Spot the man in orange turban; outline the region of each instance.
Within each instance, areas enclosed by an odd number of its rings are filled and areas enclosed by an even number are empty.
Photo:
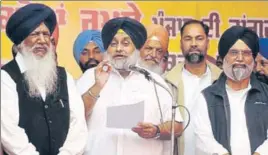
[[[165,56],[168,50],[169,39],[169,35],[168,32],[163,26],[159,25],[153,24],[147,27],[147,38],[146,42],[141,50],[140,57],[141,55],[141,60],[139,63],[140,66],[150,70],[160,75],[164,73],[166,71],[162,69],[161,64],[164,63],[164,54]]]

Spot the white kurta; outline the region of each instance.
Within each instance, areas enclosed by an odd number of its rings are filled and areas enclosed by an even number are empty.
[[[210,67],[207,67],[206,71],[203,75],[199,77],[191,73],[184,68],[183,69],[181,75],[182,73],[182,78],[184,90],[184,105],[186,106],[190,113],[190,117],[193,118],[195,114],[196,103],[196,99],[202,90],[211,85],[211,72],[209,68]],[[192,119],[191,119],[190,123],[187,129],[185,130],[184,135],[184,155],[195,155],[195,151],[193,148],[194,144],[195,146],[194,129]],[[186,112],[184,118],[185,126],[188,121],[189,116]]]
[[[11,154],[26,155],[37,155],[39,154],[33,144],[29,143],[28,138],[24,130],[18,126],[19,119],[19,115],[18,96],[16,88],[16,84],[5,70],[1,70],[1,142],[5,151]],[[70,126],[67,137],[63,145],[60,149],[60,155],[75,155],[82,154],[84,150],[86,144],[87,130],[86,122],[84,116],[84,105],[81,97],[77,90],[72,77],[68,72],[67,75],[67,82],[69,98],[70,114]],[[26,71],[25,66],[23,62],[23,56],[18,52],[15,59],[22,73]],[[41,87],[39,88],[43,101],[46,97],[45,89]]]
[[[156,124],[160,124],[160,114],[152,82],[148,82],[142,74],[131,72],[129,76],[125,79],[120,76],[118,72],[112,71],[108,80],[104,87],[100,93],[100,97],[97,101],[94,107],[91,115],[88,119],[88,128],[89,134],[87,147],[85,155],[162,155],[166,152],[169,152],[170,148],[164,148],[164,141],[153,139],[144,139],[140,137],[135,133],[129,129],[114,129],[106,127],[106,108],[110,106],[119,105],[134,104],[144,100],[145,109],[144,122]],[[163,113],[164,121],[171,120],[171,113],[172,99],[164,89],[157,86],[160,102]],[[83,94],[95,83],[94,72],[94,68],[86,71],[81,78],[76,82],[81,94]],[[160,83],[162,83],[168,87],[162,78],[158,75],[151,73]],[[177,113],[176,120],[180,122],[182,121],[180,113]]]
[[[226,85],[226,89],[230,105],[231,119],[231,137],[230,141],[231,145],[232,155],[251,155],[250,144],[248,134],[248,130],[246,124],[246,120],[244,110],[247,94],[251,87],[250,85],[245,89],[237,91],[232,90],[231,88]],[[196,117],[194,118],[194,122],[196,138],[196,155],[212,155],[213,153],[224,154],[228,152],[224,147],[215,140],[213,135],[210,121],[208,112],[206,100],[201,93],[197,101],[198,105],[198,109]],[[262,155],[268,155],[268,140],[267,140],[254,151],[259,153]],[[268,130],[267,135],[268,137]]]

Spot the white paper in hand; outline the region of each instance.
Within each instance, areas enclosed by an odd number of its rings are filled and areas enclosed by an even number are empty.
[[[106,126],[109,128],[129,129],[130,129],[138,124],[138,122],[143,122],[144,120],[144,101],[141,102],[133,104],[116,106],[112,106],[107,108],[107,117]]]

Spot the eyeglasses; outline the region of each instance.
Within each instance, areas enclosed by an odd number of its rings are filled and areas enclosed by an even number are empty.
[[[229,51],[228,54],[230,56],[234,58],[237,58],[240,54],[244,57],[248,57],[247,58],[252,56],[253,52],[252,54],[252,51],[248,50],[244,50],[242,51],[241,49],[241,51],[234,49],[233,49]]]

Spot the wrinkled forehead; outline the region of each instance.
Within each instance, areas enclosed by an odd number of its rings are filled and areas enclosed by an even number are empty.
[[[145,46],[149,46],[155,48],[162,48],[161,44],[159,40],[156,40],[148,39],[146,43],[145,42]]]
[[[35,29],[30,33],[43,32],[48,32],[50,35],[50,32],[48,28],[44,23],[45,22],[42,23]]]

